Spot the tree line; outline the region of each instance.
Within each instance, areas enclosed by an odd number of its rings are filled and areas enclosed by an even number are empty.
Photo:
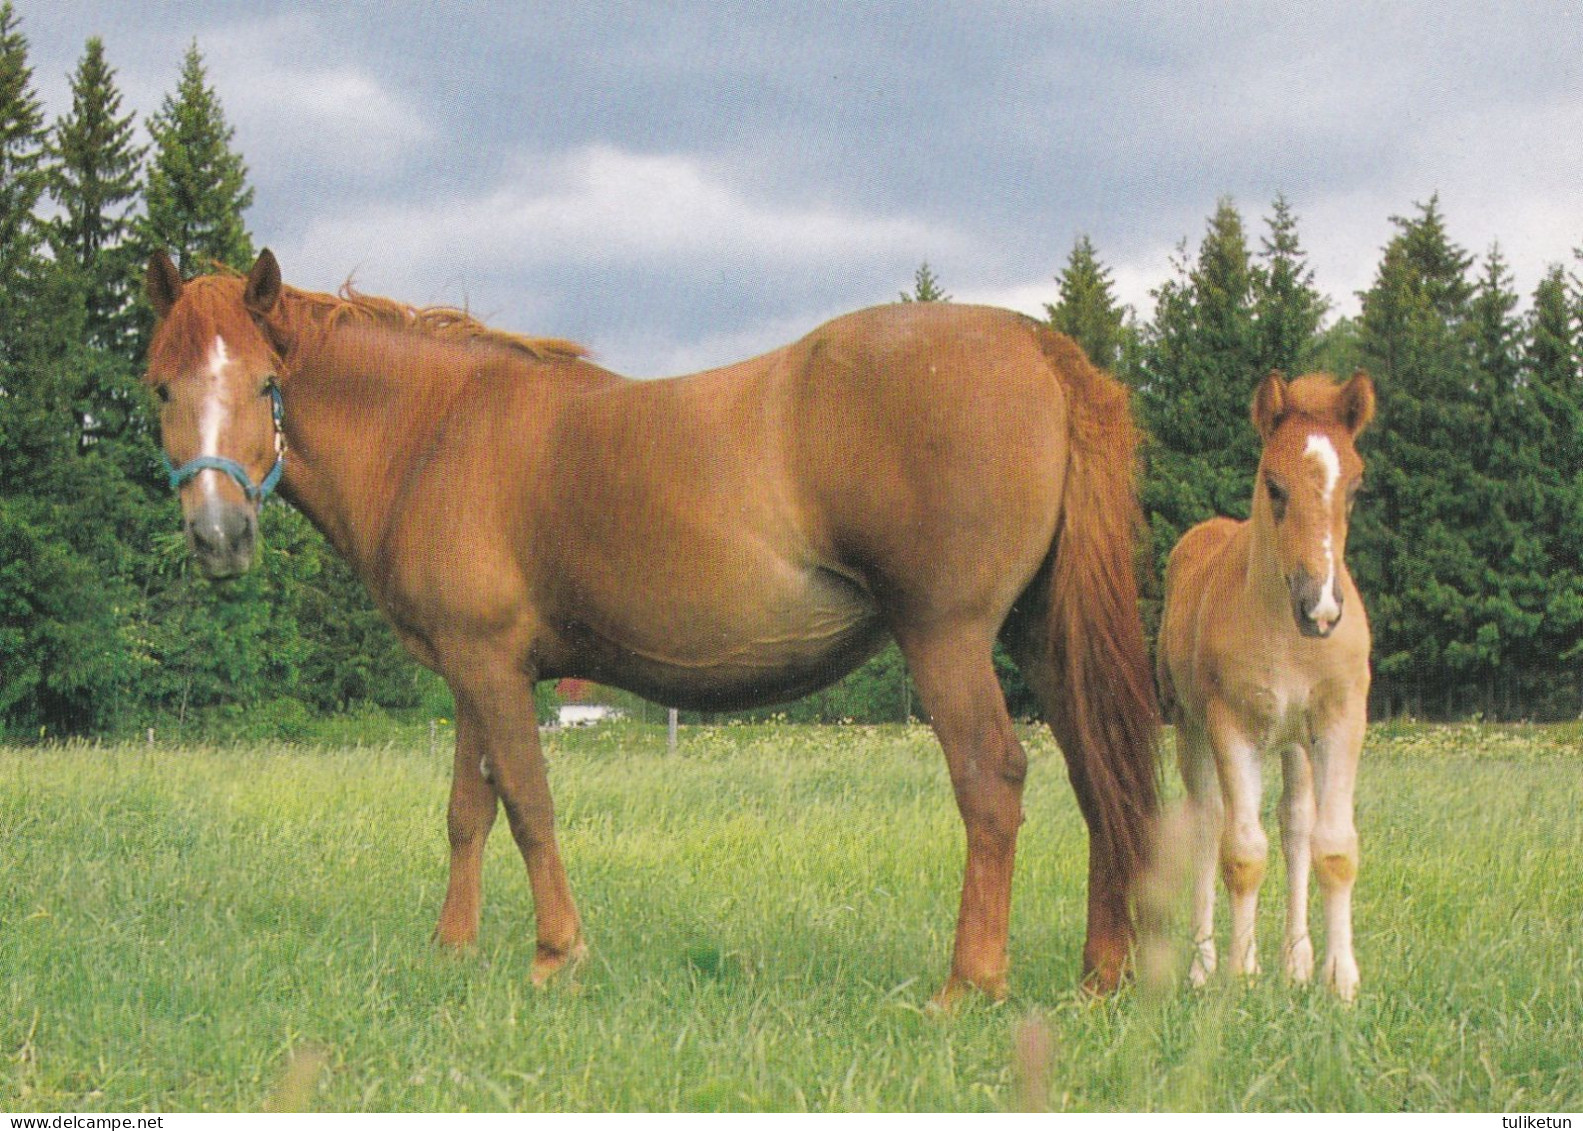
[[[48,123],[33,85],[26,38],[11,0],[0,5],[0,730],[14,738],[141,733],[145,726],[192,735],[300,733],[319,715],[342,711],[419,709],[433,699],[435,713],[446,713],[444,689],[408,661],[359,583],[299,514],[284,506],[268,505],[261,516],[265,551],[255,572],[222,589],[204,582],[191,570],[160,459],[152,407],[139,379],[153,316],[141,299],[141,274],[151,250],[166,247],[187,274],[250,265],[256,252],[243,217],[253,198],[244,164],[196,43],[185,52],[172,91],[142,127],[126,109],[101,41],[91,37],[71,78],[71,108]]]
[[[1379,393],[1378,417],[1359,445],[1367,463],[1364,492],[1354,515],[1347,557],[1369,612],[1374,635],[1372,717],[1577,718],[1583,706],[1583,539],[1583,465],[1579,461],[1583,403],[1583,290],[1567,267],[1576,249],[1547,268],[1525,307],[1498,243],[1477,258],[1453,241],[1436,196],[1391,219],[1392,231],[1356,316],[1330,318],[1333,303],[1316,290],[1292,208],[1277,197],[1254,246],[1234,202],[1220,200],[1195,253],[1182,243],[1147,324],[1116,303],[1109,273],[1086,239],[1079,239],[1060,278],[1060,297],[1048,317],[1132,386],[1146,439],[1142,489],[1155,583],[1144,604],[1151,629],[1158,617],[1158,582],[1169,550],[1190,525],[1216,514],[1247,518],[1260,448],[1247,409],[1256,381],[1266,372],[1369,372]]]
[[[71,109],[47,122],[33,84],[26,38],[11,0],[0,0],[0,731],[13,738],[179,731],[188,736],[306,734],[320,717],[349,713],[450,713],[444,686],[407,659],[358,582],[298,513],[281,504],[264,506],[260,565],[241,580],[216,588],[191,570],[159,459],[153,409],[138,380],[153,319],[140,298],[141,267],[154,248],[168,249],[186,274],[251,264],[256,250],[244,219],[254,191],[196,42],[188,48],[160,109],[140,124],[124,105],[102,43],[91,37],[71,78]],[[1332,303],[1315,289],[1292,208],[1278,198],[1254,246],[1232,201],[1220,201],[1195,252],[1183,241],[1146,321],[1117,301],[1111,274],[1086,236],[1072,246],[1046,317],[1133,388],[1145,442],[1146,573],[1157,579],[1169,548],[1188,525],[1216,513],[1246,515],[1258,453],[1246,406],[1263,372],[1368,369],[1380,390],[1380,418],[1365,443],[1369,493],[1358,507],[1349,557],[1375,623],[1376,715],[1576,717],[1583,698],[1578,660],[1583,616],[1583,471],[1580,467],[1579,285],[1559,262],[1523,304],[1497,247],[1477,260],[1453,242],[1435,197],[1399,219],[1357,317],[1332,317]],[[916,709],[894,648],[836,687],[782,711],[793,719],[897,719]],[[951,300],[926,263],[906,301]],[[1013,668],[1001,662],[1008,697],[1020,712],[1032,708]],[[1145,585],[1144,615],[1152,628],[1160,602],[1157,581]]]

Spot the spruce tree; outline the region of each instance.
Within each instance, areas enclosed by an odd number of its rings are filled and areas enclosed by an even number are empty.
[[[1061,274],[1057,277],[1059,295],[1057,304],[1044,304],[1051,327],[1073,338],[1098,368],[1115,371],[1123,356],[1127,309],[1116,301],[1111,270],[1100,262],[1090,238],[1085,234],[1077,239]]]
[[[1577,715],[1583,694],[1583,675],[1577,668],[1583,652],[1583,392],[1577,312],[1573,311],[1564,270],[1558,265],[1551,268],[1537,286],[1525,333],[1522,368],[1528,411],[1534,417],[1537,446],[1532,463],[1537,468],[1538,495],[1533,531],[1542,546],[1543,620],[1533,650],[1543,682],[1533,690],[1542,714],[1552,717]]]
[[[928,263],[924,261],[916,271],[913,292],[901,292],[898,300],[905,303],[916,302],[950,302],[952,296],[944,291]]]
[[[1221,200],[1192,262],[1183,244],[1173,262],[1176,275],[1154,291],[1156,313],[1141,349],[1140,398],[1143,419],[1150,436],[1142,495],[1153,533],[1157,567],[1161,567],[1174,543],[1191,525],[1218,514],[1246,517],[1260,448],[1248,420],[1248,404],[1259,377],[1259,345],[1253,300],[1254,274],[1240,215],[1230,198]]]
[[[133,210],[140,196],[143,149],[135,141],[135,114],[121,111],[122,99],[99,38],[90,38],[72,81],[73,109],[55,123],[50,140],[49,190],[61,213],[49,224],[49,238],[57,262],[71,265],[81,276],[88,315],[87,340],[90,345],[130,358],[138,350],[134,298],[144,256],[134,241]]]
[[[45,138],[39,100],[33,88],[28,46],[10,0],[0,0],[0,491],[17,491],[29,466],[39,464],[56,432],[51,417],[58,406],[32,370],[40,349],[39,338],[51,328],[38,316],[47,261],[35,212],[44,184],[41,166]]]
[[[1266,219],[1268,234],[1261,238],[1260,262],[1255,267],[1253,280],[1254,314],[1258,344],[1258,368],[1262,371],[1279,370],[1293,376],[1308,370],[1315,362],[1319,344],[1318,333],[1329,304],[1314,286],[1313,274],[1299,240],[1296,216],[1283,196],[1276,197],[1272,215]]]
[[[1547,588],[1544,544],[1537,531],[1543,474],[1538,464],[1542,420],[1534,412],[1520,375],[1521,325],[1515,314],[1519,301],[1507,263],[1497,243],[1487,252],[1470,301],[1470,323],[1476,392],[1472,405],[1474,444],[1469,453],[1482,517],[1465,531],[1473,553],[1484,565],[1477,592],[1468,595],[1474,614],[1469,642],[1481,709],[1491,717],[1513,714],[1535,664],[1534,645],[1542,622]]]
[[[166,96],[159,112],[147,122],[154,146],[145,191],[144,245],[168,250],[185,275],[208,273],[216,262],[244,271],[254,259],[253,243],[241,216],[254,200],[243,158],[230,148],[235,131],[227,124],[219,98],[208,82],[202,58],[195,41],[186,52],[175,96]]]
[[[1489,497],[1475,459],[1481,439],[1472,327],[1471,256],[1451,241],[1435,197],[1410,218],[1392,217],[1397,232],[1386,247],[1374,284],[1363,296],[1360,343],[1363,363],[1374,377],[1379,394],[1379,419],[1371,441],[1370,498],[1354,519],[1355,573],[1369,606],[1375,639],[1377,701],[1381,706],[1450,715],[1468,706],[1465,693],[1478,676],[1478,650],[1473,637],[1484,566],[1468,536]]]
[[[44,188],[41,167],[44,139],[42,111],[32,84],[32,70],[28,62],[28,46],[11,0],[0,1],[0,365],[16,359],[25,337],[29,292],[35,287],[40,264],[41,237],[34,210]],[[7,388],[8,376],[0,369],[0,389]]]
[[[95,492],[97,481],[78,456],[70,406],[82,352],[81,304],[65,276],[48,258],[35,212],[45,185],[43,161],[45,134],[24,37],[8,0],[0,5],[0,729],[33,736],[91,730],[105,722],[117,702],[126,658],[115,614],[120,587],[102,571],[98,549],[112,523]]]

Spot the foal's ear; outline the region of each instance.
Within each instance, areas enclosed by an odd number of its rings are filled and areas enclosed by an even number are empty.
[[[280,268],[274,254],[267,248],[261,251],[248,276],[244,296],[244,305],[254,314],[265,316],[271,313],[279,299],[282,287]]]
[[[1366,372],[1360,369],[1342,387],[1339,394],[1339,406],[1343,422],[1355,438],[1370,422],[1375,414],[1376,398],[1373,382]]]
[[[158,318],[163,319],[181,296],[183,283],[180,273],[166,251],[157,249],[150,257],[145,276],[145,293]]]
[[[1288,385],[1280,371],[1272,371],[1259,385],[1253,398],[1251,415],[1252,420],[1262,439],[1267,442],[1289,408]]]

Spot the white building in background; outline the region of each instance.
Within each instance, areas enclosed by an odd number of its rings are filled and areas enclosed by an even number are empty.
[[[624,712],[615,707],[593,704],[564,704],[559,707],[558,716],[558,724],[563,727],[580,726],[587,726],[618,719],[624,717]]]

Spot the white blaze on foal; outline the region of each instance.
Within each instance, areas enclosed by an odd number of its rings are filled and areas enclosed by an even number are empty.
[[[1307,439],[1303,457],[1319,464],[1323,475],[1322,486],[1322,504],[1327,513],[1333,505],[1335,490],[1340,477],[1340,464],[1339,457],[1331,440],[1323,434],[1310,434]],[[1310,614],[1312,621],[1327,626],[1340,618],[1341,611],[1335,597],[1336,565],[1333,534],[1326,532],[1323,541],[1326,563],[1326,574],[1322,585],[1321,598]]]

